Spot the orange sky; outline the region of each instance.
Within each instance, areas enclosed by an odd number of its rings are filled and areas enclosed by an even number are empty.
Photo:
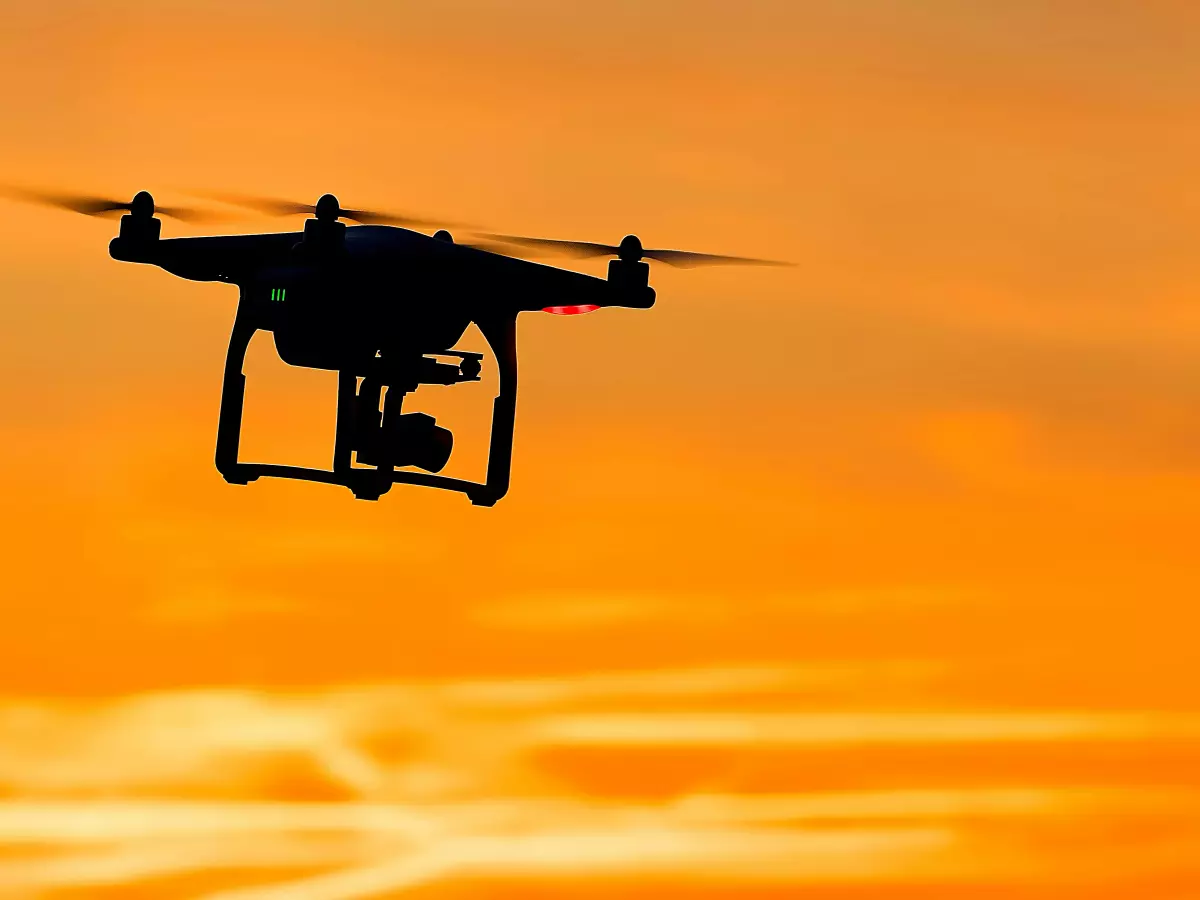
[[[1200,681],[1194,660],[1200,514],[1200,264],[1191,239],[1200,224],[1200,14],[1180,2],[628,2],[595,5],[469,0],[441,3],[4,3],[0,47],[0,181],[184,201],[187,189],[249,192],[411,211],[515,233],[609,241],[635,230],[648,245],[792,259],[795,269],[653,270],[657,308],[520,319],[521,379],[512,493],[492,510],[455,495],[398,487],[375,505],[328,486],[267,481],[230,487],[212,466],[221,372],[236,292],[107,258],[114,223],[5,202],[0,207],[0,597],[0,897],[181,897],[202,900],[519,897],[1099,898],[1200,896]],[[332,448],[334,376],[284,367],[261,335],[249,357],[245,458],[325,465]],[[417,394],[460,440],[449,474],[479,474],[493,382]],[[252,215],[212,232],[278,227]]]

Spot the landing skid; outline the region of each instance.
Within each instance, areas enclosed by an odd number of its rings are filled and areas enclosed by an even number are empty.
[[[402,471],[381,472],[377,469],[355,468],[345,472],[276,464],[236,463],[231,471],[221,472],[226,481],[232,484],[244,485],[263,477],[301,480],[348,487],[357,499],[376,501],[395,484],[409,484],[460,492],[465,494],[476,506],[493,506],[501,497],[495,496],[487,484],[425,473]]]
[[[476,322],[495,355],[499,370],[499,392],[494,401],[486,482],[482,483],[413,471],[397,471],[388,463],[371,469],[351,465],[352,408],[357,378],[353,372],[339,372],[338,423],[332,470],[273,464],[239,462],[238,458],[246,377],[241,371],[250,339],[257,329],[244,298],[239,308],[227,354],[215,457],[216,467],[228,483],[245,485],[262,477],[284,478],[339,485],[349,488],[357,499],[377,500],[395,484],[408,484],[464,493],[473,505],[490,507],[505,496],[509,487],[517,385],[515,314]],[[472,358],[476,354],[458,354]]]

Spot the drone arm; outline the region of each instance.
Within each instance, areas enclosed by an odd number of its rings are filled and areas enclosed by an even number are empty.
[[[512,313],[499,317],[482,320],[477,323],[497,359],[499,371],[499,391],[494,404],[486,484],[483,490],[470,495],[474,505],[492,506],[507,493],[509,487],[515,423],[517,381],[516,314]]]

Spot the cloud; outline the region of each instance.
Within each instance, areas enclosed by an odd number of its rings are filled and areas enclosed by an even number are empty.
[[[753,794],[685,779],[671,795],[642,798],[590,792],[544,772],[539,758],[552,748],[720,747],[744,761],[760,753],[782,753],[801,771],[808,753],[859,746],[898,745],[920,755],[957,745],[1063,747],[1116,743],[1129,747],[1194,740],[1200,733],[1192,717],[1144,712],[986,712],[977,710],[817,711],[804,708],[814,687],[854,690],[862,680],[883,678],[884,665],[839,663],[825,666],[768,666],[598,673],[556,678],[419,681],[288,693],[251,690],[185,690],[106,700],[6,701],[0,710],[0,837],[0,888],[20,893],[103,884],[128,885],[205,875],[208,886],[193,893],[208,900],[347,900],[377,896],[456,878],[641,877],[725,879],[734,883],[897,882],[976,877],[1032,877],[1062,865],[1082,866],[1094,846],[1085,840],[1066,853],[1049,835],[1085,820],[1194,823],[1200,807],[1196,791],[1154,791],[1133,783],[1067,787],[1053,783],[1053,768],[1039,770],[1050,783],[901,784],[883,789],[761,789]],[[262,778],[297,759],[337,789],[316,802],[303,792],[281,792]],[[1119,873],[1146,864],[1138,848],[1108,862]],[[246,887],[236,873],[250,868],[263,873],[259,887]]]
[[[563,591],[563,592],[513,598],[474,605],[469,616],[481,626],[537,631],[582,630],[678,617],[686,609],[690,615],[711,617],[719,610],[702,598],[676,597],[645,593]]]
[[[857,712],[798,714],[733,713],[589,715],[549,717],[536,725],[539,736],[549,742],[604,745],[693,744],[750,746],[768,744],[800,745],[892,743],[896,744],[983,743],[1090,740],[1141,740],[1158,737],[1200,737],[1200,719],[1164,719],[1154,715],[1087,713],[888,713]]]

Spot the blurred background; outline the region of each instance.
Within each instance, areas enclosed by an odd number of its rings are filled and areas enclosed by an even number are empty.
[[[1200,10],[1189,2],[892,0],[615,0],[601,7],[545,0],[0,2],[0,182],[188,203],[190,191],[243,192],[398,210],[514,233],[613,242],[634,231],[649,245],[789,259],[794,269],[652,270],[656,308],[520,318],[521,388],[511,494],[494,509],[473,508],[462,496],[399,486],[375,505],[328,486],[273,481],[227,486],[212,465],[222,368],[237,292],[108,259],[115,222],[0,201],[0,897],[240,900],[387,898],[1087,898],[1200,895],[1200,679],[1195,662],[1200,511],[1200,179]],[[335,375],[285,367],[261,333],[250,350],[243,459],[326,466],[332,450]],[[459,438],[449,475],[480,475],[495,381],[490,367],[483,383],[416,394]],[[248,214],[209,233],[299,228]],[[167,219],[164,236],[196,232]]]

